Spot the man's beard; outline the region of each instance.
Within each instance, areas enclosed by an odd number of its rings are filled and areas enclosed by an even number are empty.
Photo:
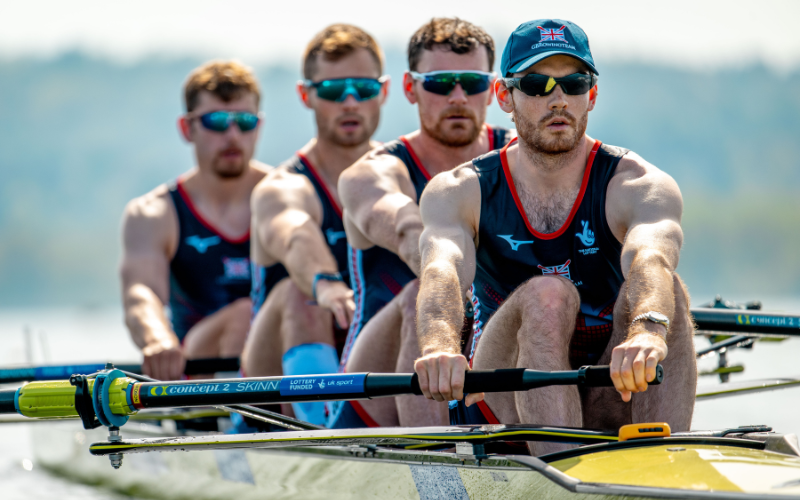
[[[249,160],[245,160],[244,152],[238,148],[232,147],[221,152],[212,162],[212,170],[219,178],[226,179],[231,179],[240,177],[245,173]],[[236,150],[241,154],[241,159],[237,161],[226,160],[222,155],[228,150]]]
[[[423,120],[421,125],[427,134],[444,146],[454,148],[468,146],[477,140],[481,132],[482,128],[477,117],[473,111],[467,108],[459,107],[449,107],[440,114],[435,126],[431,127]],[[451,123],[447,119],[451,117],[457,117],[468,118],[467,123],[461,120]]]
[[[572,114],[565,111],[553,111],[540,120],[538,124],[534,124],[523,115],[515,110],[514,119],[519,140],[535,153],[554,155],[559,155],[573,151],[579,144],[586,131],[588,120],[588,110],[577,121]],[[562,117],[573,126],[573,134],[568,130],[554,133],[546,131],[546,123],[556,117]]]
[[[365,116],[353,114],[351,118],[357,119],[361,126],[356,132],[350,133],[340,132],[338,125],[348,121],[348,116],[344,116],[336,120],[330,128],[327,124],[318,123],[318,132],[321,137],[325,137],[329,141],[338,146],[346,148],[350,148],[359,146],[369,141],[376,128],[373,124],[368,121]]]

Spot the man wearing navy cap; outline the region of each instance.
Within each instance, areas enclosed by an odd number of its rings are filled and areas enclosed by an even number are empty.
[[[690,429],[697,377],[688,294],[676,271],[683,236],[681,228],[682,196],[674,179],[629,150],[603,144],[585,134],[590,111],[596,106],[598,74],[585,32],[571,21],[538,20],[520,25],[510,36],[501,61],[502,76],[495,88],[500,107],[513,116],[519,140],[432,179],[421,200],[421,214],[425,228],[421,239],[422,267],[418,305],[418,333],[422,355],[414,364],[424,394],[433,400],[451,400],[451,424],[526,423],[609,429],[640,422],[667,422],[676,432]],[[464,294],[471,286],[475,313],[474,336],[469,365],[477,369],[524,367],[542,370],[568,370],[591,364],[610,364],[615,387],[579,390],[574,386],[557,386],[516,393],[462,394],[468,362],[458,348]],[[532,443],[531,452],[537,455],[565,449],[560,443]],[[665,383],[648,388],[658,362],[665,366]]]

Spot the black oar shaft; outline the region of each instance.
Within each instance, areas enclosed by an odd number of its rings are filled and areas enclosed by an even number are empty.
[[[351,374],[313,375],[301,377],[277,377],[238,379],[222,379],[203,381],[153,382],[135,384],[131,398],[137,408],[156,408],[243,404],[267,404],[320,401],[355,400],[410,394],[421,394],[417,374],[397,374],[355,373]],[[521,391],[552,385],[613,386],[608,366],[594,366],[572,371],[550,372],[520,369],[488,370],[474,370],[466,373],[464,393]],[[659,384],[663,379],[663,369],[659,364],[656,378],[651,384]]]
[[[765,312],[754,310],[711,308],[698,308],[690,310],[699,330],[719,332],[789,335],[800,335],[800,316]]]

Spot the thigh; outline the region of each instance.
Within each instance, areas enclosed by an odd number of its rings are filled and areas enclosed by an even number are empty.
[[[398,294],[376,314],[366,322],[352,344],[346,360],[346,372],[380,372],[387,373],[394,372],[401,344],[402,310],[401,306],[402,294]]]
[[[221,355],[221,344],[225,336],[236,337],[242,344],[249,330],[251,302],[249,298],[240,298],[204,318],[190,329],[184,340],[184,353],[187,359],[209,357],[216,357]],[[241,351],[234,353],[239,356]]]
[[[697,375],[695,353],[693,340],[694,326],[689,310],[689,294],[676,272],[674,278],[675,314],[667,337],[668,355],[661,363],[665,371],[665,378],[662,384],[648,387],[647,391],[633,395],[630,403],[624,403],[614,388],[591,388],[582,392],[583,399],[584,423],[587,428],[612,429],[635,422],[668,422],[675,432],[689,430],[695,399]],[[631,318],[629,303],[625,300],[627,285],[623,283],[614,311],[614,332],[598,364],[606,364],[610,362],[612,349],[626,340]]]

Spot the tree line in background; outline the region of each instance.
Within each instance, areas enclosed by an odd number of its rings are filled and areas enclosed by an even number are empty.
[[[191,151],[179,138],[174,121],[182,111],[181,86],[187,74],[200,60],[149,60],[126,66],[73,53],[49,60],[0,62],[0,307],[63,305],[113,305],[118,303],[119,218],[126,202],[187,170],[192,164]],[[630,148],[675,177],[685,196],[685,245],[679,269],[697,300],[702,301],[716,293],[756,298],[763,295],[800,295],[800,260],[794,256],[800,245],[800,202],[794,194],[800,182],[800,73],[781,74],[760,66],[705,72],[630,63],[600,65],[599,102],[589,121],[589,134],[605,142]],[[256,157],[274,166],[287,158],[314,133],[311,114],[301,106],[293,90],[300,68],[281,66],[256,67],[262,86],[262,108],[266,116]],[[401,50],[387,51],[387,72],[394,80],[376,139],[389,140],[417,128],[416,108],[407,103],[399,87],[406,62]],[[509,126],[508,118],[495,104],[490,108],[489,123]]]

